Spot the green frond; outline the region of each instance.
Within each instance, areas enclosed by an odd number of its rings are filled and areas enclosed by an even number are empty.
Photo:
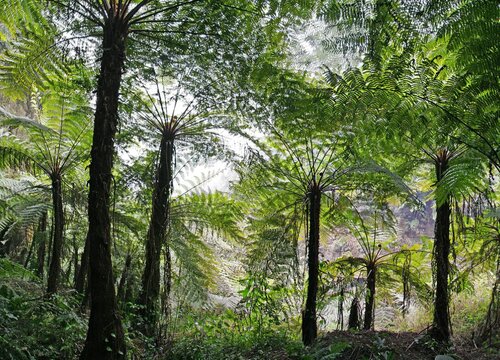
[[[53,131],[52,129],[46,126],[39,122],[26,117],[21,116],[17,116],[8,112],[8,111],[0,107],[0,127],[4,127],[13,128],[21,127],[38,131],[42,131],[47,132]]]
[[[19,181],[1,179],[0,184],[0,241],[5,247],[8,243],[8,248],[12,250],[24,241],[28,232],[32,232],[38,223],[40,218],[51,208],[50,199],[50,194],[46,189],[36,186],[32,182],[23,180]]]
[[[487,177],[487,169],[484,163],[476,157],[469,157],[462,156],[453,161],[441,180],[436,186],[435,193],[435,197],[438,204],[441,204],[451,197],[456,198],[454,199],[466,198],[487,186],[484,182]]]
[[[203,193],[185,195],[173,201],[170,214],[174,218],[182,219],[186,223],[198,232],[203,233],[213,231],[225,236],[229,240],[236,240],[241,239],[242,235],[238,224],[243,220],[243,215],[239,206],[235,201],[225,194],[220,192],[207,193]]]
[[[29,32],[34,27],[42,27],[47,25],[47,21],[42,14],[42,4],[37,0],[4,0],[0,6],[0,21],[4,27],[0,31],[0,41],[8,39],[10,37],[14,36],[19,32]]]
[[[177,221],[173,220],[169,229],[169,247],[174,254],[181,276],[177,276],[175,272],[173,273],[174,283],[177,283],[177,287],[183,296],[187,296],[190,300],[194,302],[202,300],[206,298],[207,292],[213,286],[216,273],[215,270],[215,259],[213,250],[195,233],[181,221]]]
[[[62,40],[57,38],[56,29],[46,17],[45,7],[41,2],[34,0],[4,0],[2,4],[0,19],[5,28],[0,29],[0,41],[3,34],[5,41],[4,49],[0,50],[0,88],[3,94],[15,99],[22,99],[32,93],[33,89],[47,89],[48,85],[56,78],[62,78],[68,69],[68,63],[66,57],[58,44]]]
[[[0,167],[4,169],[7,168],[17,169],[23,171],[30,171],[40,169],[45,172],[49,169],[39,162],[35,154],[31,153],[28,143],[12,135],[4,134],[0,139]]]
[[[36,276],[30,271],[25,268],[19,264],[9,260],[5,258],[0,258],[0,279],[6,280],[10,280],[14,278],[17,279],[25,279],[36,280]]]

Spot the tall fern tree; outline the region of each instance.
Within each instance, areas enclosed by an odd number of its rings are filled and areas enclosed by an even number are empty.
[[[270,2],[250,1],[243,2],[228,0],[223,2],[208,0],[162,1],[144,0],[115,0],[81,1],[51,0],[49,10],[55,9],[55,16],[62,16],[64,21],[55,22],[69,27],[62,31],[70,35],[61,41],[68,44],[75,33],[83,38],[97,34],[99,39],[100,65],[96,91],[96,103],[93,142],[91,153],[89,198],[89,249],[91,288],[91,314],[87,339],[81,358],[97,359],[125,358],[125,348],[122,324],[118,316],[113,281],[110,246],[111,242],[110,229],[109,202],[115,138],[118,124],[118,110],[119,96],[128,50],[134,43],[130,41],[139,38],[153,48],[157,48],[159,39],[170,51],[166,58],[172,55],[173,50],[188,49],[187,54],[200,63],[206,62],[207,58],[216,61],[225,69],[235,64],[244,66],[252,57],[234,57],[229,61],[217,52],[205,51],[202,56],[189,45],[196,43],[208,49],[214,46],[230,49],[232,53],[240,53],[242,48],[249,52],[267,47],[263,41],[254,45],[244,39],[255,39],[253,29],[262,24],[264,10],[268,10],[271,17],[278,18],[281,14],[281,1]],[[284,6],[292,13],[296,6]],[[144,58],[151,61],[151,55]],[[34,0],[24,0],[28,2],[38,2]]]
[[[456,75],[452,67],[447,65],[454,62],[454,55],[444,52],[443,42],[438,39],[427,42],[420,42],[419,47],[412,51],[393,49],[392,53],[388,51],[376,66],[367,60],[362,69],[350,69],[340,77],[328,72],[329,82],[335,87],[334,94],[335,108],[347,115],[349,111],[359,131],[355,139],[365,146],[371,142],[370,152],[390,154],[395,152],[408,156],[407,171],[422,162],[430,162],[434,168],[432,177],[436,182],[435,192],[436,208],[435,250],[436,268],[436,288],[433,336],[440,341],[448,342],[450,338],[448,279],[449,273],[451,198],[470,192],[474,187],[474,183],[485,176],[484,164],[488,162],[494,167],[498,167],[497,155],[498,141],[496,137],[500,127],[490,122],[492,116],[485,114],[485,124],[490,124],[488,134],[469,124],[469,106],[480,117],[484,116],[476,105],[477,99],[464,95],[464,88],[452,87],[450,83],[456,83]],[[443,187],[445,177],[457,175],[449,170],[454,163],[464,169],[460,164],[471,163],[470,171],[462,172],[454,189]],[[423,125],[426,131],[420,131]],[[466,107],[464,101],[468,98]]]
[[[146,259],[144,271],[142,277],[142,285],[139,303],[142,307],[147,333],[151,334],[155,326],[158,310],[156,305],[160,289],[160,259],[163,247],[166,255],[165,261],[170,262],[170,247],[167,235],[174,180],[179,170],[176,166],[179,156],[190,159],[185,161],[182,166],[195,165],[190,163],[195,158],[207,158],[211,156],[223,156],[224,150],[220,145],[220,137],[216,133],[223,128],[229,129],[228,117],[215,114],[211,114],[207,111],[200,113],[197,107],[197,95],[189,96],[183,93],[182,82],[169,87],[165,82],[170,80],[159,74],[153,81],[156,86],[156,93],[152,95],[147,93],[148,100],[141,102],[142,111],[137,112],[141,122],[146,124],[143,129],[139,131],[147,142],[159,142],[159,148],[156,152],[155,159],[151,217],[147,234],[146,245]],[[167,282],[170,283],[170,273],[166,272]],[[167,263],[166,268],[170,269],[171,265]]]
[[[421,250],[418,245],[410,248],[406,246],[397,246],[394,216],[388,207],[383,198],[375,198],[369,195],[367,199],[361,196],[359,200],[345,209],[332,213],[332,221],[339,226],[346,226],[358,244],[361,251],[360,256],[343,256],[328,265],[334,270],[345,265],[349,268],[353,269],[347,279],[351,280],[353,276],[361,270],[365,272],[366,280],[365,305],[363,324],[363,330],[370,330],[374,329],[376,292],[384,280],[393,286],[403,281],[403,314],[410,300],[410,286],[414,287],[420,297],[427,300],[431,294],[431,290],[420,278],[420,270],[416,268],[415,263],[420,264],[426,259],[427,252]]]
[[[170,206],[167,240],[170,247],[170,253],[164,252],[164,274],[162,304],[165,322],[163,328],[163,333],[168,333],[167,342],[174,333],[174,328],[171,324],[175,308],[173,308],[174,290],[177,295],[178,310],[181,311],[179,300],[184,296],[186,300],[194,302],[206,301],[207,295],[214,287],[214,281],[221,275],[216,269],[220,268],[224,260],[220,255],[220,247],[242,239],[242,233],[240,227],[243,217],[240,203],[223,192],[208,192],[196,189],[201,182],[197,182],[182,193],[173,197]]]
[[[0,225],[0,254],[3,256],[7,255],[11,256],[15,255],[16,249],[23,245],[30,247],[25,259],[22,259],[27,268],[37,245],[37,275],[42,279],[44,275],[44,267],[47,231],[47,213],[50,208],[50,190],[44,184],[29,176],[23,174],[18,177],[13,178],[13,174],[8,172],[0,172],[0,212],[1,216]],[[27,235],[33,233],[31,245],[27,243],[30,239]],[[35,228],[34,232],[30,231]]]
[[[364,173],[379,173],[378,181],[385,183],[394,183],[395,177],[384,169],[372,163],[363,163],[353,158],[350,149],[340,134],[328,134],[308,131],[300,121],[295,121],[291,133],[286,132],[282,135],[276,128],[272,126],[274,137],[271,141],[269,148],[253,160],[254,164],[242,172],[243,176],[253,179],[257,187],[262,187],[271,192],[271,196],[284,196],[291,201],[284,207],[289,208],[300,207],[305,228],[307,251],[307,266],[308,272],[305,307],[302,314],[302,340],[305,345],[310,346],[317,337],[317,301],[319,274],[319,248],[323,209],[335,206],[335,200],[331,198],[330,194],[341,193],[348,193],[353,187],[368,188],[373,179],[364,178]],[[260,181],[254,177],[261,177]]]
[[[85,159],[85,153],[89,138],[89,130],[85,94],[83,97],[74,92],[70,92],[64,85],[59,88],[53,88],[54,92],[59,90],[62,95],[49,95],[41,101],[42,111],[40,115],[40,122],[26,118],[14,116],[3,110],[0,126],[7,127],[11,133],[3,136],[0,143],[2,160],[4,164],[36,171],[40,171],[48,177],[51,185],[53,225],[52,251],[47,282],[47,294],[52,294],[57,291],[60,279],[63,243],[64,221],[63,198],[63,183],[65,175]],[[15,131],[16,127],[21,130]]]
[[[497,78],[499,60],[497,5],[490,1],[469,1],[457,2],[445,0],[412,2],[411,6],[404,1],[375,1],[334,1],[324,8],[325,19],[341,33],[340,39],[333,39],[328,43],[333,51],[345,50],[365,52],[365,73],[353,68],[341,79],[329,75],[331,83],[339,87],[334,99],[343,104],[336,108],[348,116],[354,114],[365,123],[373,121],[372,132],[382,139],[396,130],[398,137],[392,137],[393,144],[401,143],[401,138],[415,144],[418,130],[422,125],[433,134],[434,139],[441,138],[441,144],[435,142],[423,152],[435,169],[437,210],[435,238],[436,288],[433,335],[437,340],[447,342],[451,338],[448,308],[449,296],[448,291],[451,201],[453,197],[469,193],[477,180],[484,176],[484,162],[498,171],[500,150],[498,118],[498,83]],[[453,166],[464,169],[461,164],[471,159],[475,157],[474,171],[454,171]],[[385,127],[376,114],[381,109],[387,117],[399,119]],[[455,177],[454,188],[447,188],[447,177]],[[409,125],[407,118],[415,118],[415,114],[421,114],[420,120]],[[428,121],[426,112],[434,113],[434,121]],[[471,151],[464,157],[463,149]],[[436,113],[440,120],[434,122]],[[432,25],[430,34],[427,28]],[[399,124],[405,124],[404,130]]]

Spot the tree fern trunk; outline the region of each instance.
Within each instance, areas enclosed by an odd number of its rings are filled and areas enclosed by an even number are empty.
[[[309,199],[309,223],[308,254],[308,279],[306,304],[302,319],[302,342],[307,346],[313,343],[317,336],[316,309],[316,300],[318,289],[319,263],[319,242],[320,220],[321,192],[318,186],[315,184],[310,188]]]
[[[119,302],[120,302],[122,307],[125,302],[125,298],[127,279],[128,281],[129,274],[132,258],[130,254],[127,254],[126,259],[124,266],[119,283],[117,293],[117,297]]]
[[[374,323],[375,298],[376,286],[376,268],[372,263],[367,266],[367,289],[365,304],[365,309],[363,329],[368,330],[373,329]]]
[[[451,210],[450,203],[448,200],[440,205],[436,205],[435,238],[434,248],[435,274],[435,280],[436,284],[434,304],[433,325],[431,332],[432,337],[436,340],[442,342],[447,342],[450,340],[449,301],[448,287],[449,267],[450,239],[450,220]],[[442,150],[436,158],[435,164],[436,178],[439,183],[448,167],[449,154],[446,150]]]
[[[114,140],[117,129],[118,119],[118,104],[121,81],[125,58],[125,43],[128,30],[124,23],[120,13],[110,14],[105,23],[103,30],[102,56],[96,96],[96,106],[91,154],[88,212],[89,216],[89,255],[91,311],[87,336],[81,359],[125,359],[125,345],[122,324],[117,309],[114,284],[114,279],[111,258],[111,242],[109,204],[114,151]]]
[[[26,258],[24,262],[24,266],[27,270],[35,245],[36,245],[36,238],[33,236],[31,240],[31,242],[28,253],[27,254]]]
[[[73,258],[74,266],[73,283],[75,286],[78,277],[79,271],[79,269],[81,266],[78,261],[79,259],[78,252],[78,248],[76,240],[76,236],[77,235],[73,234]]]
[[[86,280],[88,274],[89,256],[89,239],[88,234],[85,241],[84,249],[81,256],[80,265],[76,279],[75,284],[75,288],[78,293],[82,294],[84,293]]]
[[[164,318],[166,323],[163,329],[163,335],[159,334],[165,337],[170,342],[172,333],[169,333],[169,323],[171,319],[171,297],[172,275],[172,268],[170,248],[168,240],[165,245],[164,254],[164,288],[163,297],[161,303],[162,308],[164,313]]]
[[[360,314],[359,303],[358,298],[355,296],[352,301],[350,308],[349,314],[348,327],[349,330],[358,330],[360,327],[360,317],[359,312]]]
[[[47,256],[46,267],[49,268],[51,261],[52,248],[54,229],[54,220],[52,215],[51,219],[51,223],[48,240],[48,245]]]
[[[493,346],[493,340],[500,335],[500,246],[500,238],[497,238],[498,243],[497,248],[497,256],[496,279],[492,290],[491,299],[489,304],[487,313],[485,318],[484,323],[480,331],[478,339],[481,343],[486,342],[489,347]]]
[[[40,279],[43,279],[44,275],[44,267],[46,248],[47,223],[47,212],[44,212],[40,220],[38,230],[39,233],[37,255],[37,274]]]
[[[62,191],[62,181],[60,173],[57,172],[51,175],[52,181],[52,190],[53,212],[53,221],[54,227],[53,231],[52,254],[49,269],[47,287],[47,295],[53,294],[57,291],[61,270],[61,259],[63,243],[64,216],[63,212]]]
[[[152,212],[146,242],[146,261],[142,278],[142,286],[138,304],[142,305],[141,314],[144,318],[146,326],[143,330],[149,335],[152,335],[156,322],[157,312],[157,303],[160,290],[160,259],[162,246],[165,238],[168,222],[168,212],[171,189],[174,145],[172,135],[169,131],[165,131],[162,136],[160,147],[159,158],[156,170],[154,188],[152,202]],[[169,277],[170,273],[163,276]]]

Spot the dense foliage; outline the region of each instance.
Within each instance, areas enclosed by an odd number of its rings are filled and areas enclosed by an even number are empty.
[[[13,359],[404,359],[496,358],[500,341],[500,237],[499,184],[500,159],[498,3],[487,0],[265,0],[47,0],[2,0],[0,7],[0,358]]]

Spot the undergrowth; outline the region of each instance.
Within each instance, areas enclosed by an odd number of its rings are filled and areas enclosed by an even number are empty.
[[[363,332],[335,331],[322,335],[316,344],[309,348],[304,348],[298,336],[300,330],[297,319],[290,319],[286,322],[276,321],[276,318],[260,314],[257,322],[250,314],[225,309],[195,310],[191,309],[170,323],[171,337],[158,342],[134,330],[135,315],[133,309],[125,308],[123,316],[126,333],[128,359],[201,360],[304,360],[401,359],[408,349],[412,349],[411,359],[423,359],[419,353],[446,360],[461,358],[444,354],[454,354],[454,349],[439,351],[434,343],[422,336],[409,332]],[[63,290],[57,295],[47,298],[41,281],[30,271],[17,264],[6,259],[0,259],[0,359],[12,360],[51,359],[76,359],[82,349],[86,333],[87,315],[80,312],[81,298],[74,291]],[[479,300],[466,307],[459,301],[454,313],[458,329],[475,329],[482,317],[473,311],[472,305],[477,309],[485,307]],[[497,355],[493,349],[485,349],[475,359],[489,359]]]
[[[49,299],[44,297],[42,285],[35,275],[16,264],[6,259],[0,259],[0,358],[16,360],[33,359],[71,359],[76,358],[82,347],[85,338],[87,322],[77,311],[79,304],[77,297],[72,294],[55,295]]]

